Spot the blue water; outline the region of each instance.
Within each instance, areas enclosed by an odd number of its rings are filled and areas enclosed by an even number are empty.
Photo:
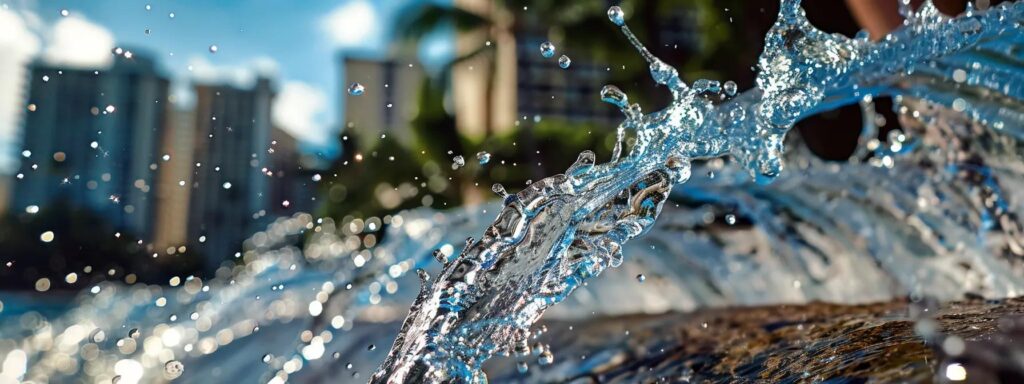
[[[601,90],[601,99],[620,108],[627,119],[618,127],[618,138],[611,161],[597,165],[593,154],[585,151],[566,173],[539,181],[516,195],[503,195],[505,206],[480,240],[469,240],[464,250],[433,280],[423,274],[424,284],[389,355],[371,382],[486,382],[481,365],[495,354],[529,357],[531,327],[547,308],[559,303],[590,278],[622,263],[622,244],[650,230],[673,186],[691,178],[693,161],[730,155],[760,184],[772,183],[783,173],[785,136],[798,120],[813,113],[883,95],[910,96],[937,103],[947,101],[954,110],[966,111],[966,99],[943,100],[943,92],[933,92],[933,82],[915,82],[915,73],[947,75],[941,68],[957,68],[981,54],[973,48],[1006,47],[1021,38],[1022,4],[1001,6],[980,13],[972,10],[952,20],[940,14],[929,1],[916,12],[906,10],[907,24],[877,43],[825,33],[810,25],[797,1],[783,0],[778,20],[768,33],[758,67],[757,87],[717,106],[701,94],[722,91],[713,81],[701,80],[697,90],[681,80],[677,70],[651,54],[632,33],[617,6],[609,10],[608,15],[649,64],[652,79],[672,93],[673,101],[666,109],[646,114],[619,89],[610,85]],[[969,72],[955,75],[954,81],[1019,99],[1021,70],[988,70],[972,61]],[[969,171],[980,173],[986,193],[986,221],[1005,221],[1008,232],[1020,229],[1008,215],[1001,191],[985,176],[988,169],[983,165]],[[968,116],[982,124],[1002,127],[1020,124],[998,103],[987,103],[991,108],[972,108]],[[635,136],[635,144],[624,155],[623,138],[627,130]],[[540,346],[540,365],[550,361],[546,346]],[[893,162],[882,157],[883,167]],[[965,167],[955,161],[949,167]]]
[[[539,318],[575,319],[595,316],[692,310],[712,306],[806,302],[812,300],[854,303],[909,295],[957,299],[968,293],[991,297],[1019,296],[1024,290],[1020,221],[1015,213],[1024,208],[1024,166],[1019,149],[1024,126],[1024,49],[1024,3],[1010,3],[946,20],[929,3],[911,15],[907,24],[878,43],[822,33],[807,22],[796,1],[784,1],[778,22],[767,35],[756,88],[721,98],[707,93],[727,91],[709,80],[685,84],[675,69],[650,54],[630,32],[619,9],[608,15],[650,65],[653,79],[674,95],[671,106],[647,114],[614,85],[601,90],[600,98],[621,107],[624,117],[613,158],[603,163],[586,151],[566,173],[541,180],[512,195],[496,185],[502,203],[440,212],[423,209],[395,214],[373,228],[361,219],[338,223],[302,214],[275,223],[252,238],[241,265],[222,268],[210,281],[182,278],[177,287],[103,284],[61,316],[24,315],[22,310],[0,312],[0,382],[11,377],[40,382],[87,381],[153,382],[168,379],[167,362],[182,362],[184,383],[230,379],[241,382],[366,381],[375,368],[373,382],[478,382],[487,379],[482,365],[496,355],[518,362],[527,372],[545,369],[551,348],[534,343]],[[895,96],[902,129],[886,141],[873,140],[877,127],[867,118],[858,154],[848,162],[828,163],[813,157],[789,131],[801,118],[845,104],[862,103],[869,112],[873,97]],[[390,346],[381,342],[379,332],[394,332],[387,324],[409,314]],[[362,247],[359,237],[387,230],[383,243]],[[294,245],[308,233],[304,248]]]

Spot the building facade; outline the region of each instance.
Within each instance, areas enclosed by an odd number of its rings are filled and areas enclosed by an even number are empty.
[[[32,66],[27,107],[24,123],[21,165],[14,181],[12,209],[24,210],[29,206],[47,207],[58,203],[66,204],[68,208],[87,210],[102,217],[115,227],[143,239],[152,238],[155,211],[154,185],[162,160],[161,139],[168,124],[168,104],[169,82],[156,68],[155,64],[141,55],[130,59],[118,56],[110,69],[62,69],[39,63]]]
[[[152,240],[154,252],[172,254],[182,251],[188,242],[188,218],[195,164],[194,155],[197,136],[194,111],[189,109],[172,111],[171,122],[163,137],[162,152],[170,157],[161,164],[161,169],[156,186],[157,212],[154,235]]]
[[[357,150],[365,153],[377,143],[383,133],[408,147],[413,138],[409,123],[419,112],[419,98],[425,75],[421,66],[411,59],[369,60],[350,58],[344,58],[344,77],[348,83],[357,82],[366,88],[365,94],[355,97],[344,95],[344,112],[345,132],[353,134],[359,139]]]
[[[269,79],[259,78],[251,88],[243,88],[222,84],[201,84],[195,86],[196,100],[195,108],[194,165],[189,202],[188,247],[191,252],[200,252],[205,260],[204,270],[211,272],[242,249],[243,241],[262,227],[267,221],[267,209],[270,203],[270,177],[261,170],[269,164],[269,150],[271,146],[271,105],[274,95]]]

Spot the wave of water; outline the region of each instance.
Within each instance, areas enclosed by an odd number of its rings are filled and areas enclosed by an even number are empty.
[[[469,240],[463,252],[433,281],[422,272],[423,287],[389,355],[371,382],[485,382],[481,365],[494,354],[529,356],[530,328],[548,307],[561,302],[586,280],[622,262],[621,245],[651,228],[673,185],[689,180],[693,160],[732,155],[759,183],[770,183],[782,173],[784,140],[795,122],[808,114],[879,95],[912,95],[933,102],[942,102],[943,92],[932,93],[934,80],[913,81],[918,67],[925,74],[942,74],[943,63],[958,69],[962,54],[973,60],[981,53],[966,52],[973,47],[1002,48],[1020,38],[1023,5],[1017,3],[947,19],[929,1],[916,13],[907,12],[907,24],[877,43],[824,33],[810,25],[797,1],[783,0],[777,24],[769,31],[759,65],[757,87],[725,103],[714,104],[682,81],[674,68],[650,54],[624,24],[621,8],[611,7],[608,15],[649,63],[653,80],[670,90],[674,101],[666,109],[645,115],[617,87],[604,87],[601,98],[621,108],[627,119],[619,128],[619,139],[610,162],[596,165],[592,153],[584,153],[565,174],[543,180],[514,195],[506,195],[499,185],[494,191],[505,196],[505,207],[480,241]],[[952,159],[939,164],[980,175],[988,227],[996,221],[1012,240],[1021,226],[1008,212],[1006,200],[987,167]],[[983,64],[953,79],[985,91],[1020,99],[1021,70],[988,70]],[[1020,126],[997,102],[992,108],[972,108],[971,118],[984,124]],[[1017,286],[996,275],[990,288],[1001,293],[1014,293]],[[633,131],[637,139],[626,157],[620,157],[625,130]],[[966,100],[952,99],[951,108],[964,111]],[[541,362],[550,361],[550,351],[541,351]],[[1021,249],[1011,240],[1010,250],[1019,256]],[[921,222],[918,228],[928,231],[929,223]],[[946,238],[930,242],[940,247]],[[983,272],[996,270],[985,264]]]
[[[797,1],[784,1],[779,20],[767,36],[757,87],[724,102],[682,82],[673,68],[649,54],[625,26],[617,9],[608,14],[651,65],[652,77],[671,91],[675,101],[665,110],[645,114],[618,89],[607,86],[600,96],[626,113],[614,159],[601,165],[587,152],[564,174],[542,180],[513,195],[496,186],[504,204],[442,213],[420,210],[387,217],[383,243],[368,248],[361,239],[369,233],[381,237],[380,226],[361,221],[339,223],[302,214],[279,222],[253,237],[242,265],[222,268],[214,280],[182,279],[177,287],[102,285],[58,319],[0,312],[0,350],[4,357],[0,380],[48,382],[85,378],[91,381],[149,382],[178,377],[195,380],[226,377],[244,381],[275,382],[311,377],[310,369],[344,365],[355,356],[331,358],[332,350],[363,350],[363,360],[383,359],[384,348],[370,348],[367,333],[379,328],[361,322],[400,318],[411,299],[416,302],[372,382],[484,381],[483,363],[494,355],[515,355],[524,367],[538,357],[542,364],[552,360],[547,347],[527,344],[539,332],[530,328],[545,313],[558,318],[693,309],[708,306],[809,301],[862,302],[913,294],[952,299],[964,296],[1013,297],[1024,291],[1019,212],[1024,201],[1024,164],[1018,154],[1024,120],[1022,77],[1024,4],[1007,4],[947,20],[927,2],[903,27],[877,43],[823,33],[807,23]],[[874,127],[866,123],[862,152],[847,164],[818,161],[786,133],[799,118],[843,104],[865,103],[878,96],[897,96],[903,130],[885,143],[871,142]],[[628,132],[637,142],[626,152],[622,142]],[[483,232],[481,240],[464,241],[463,234]],[[292,244],[311,231],[303,250]],[[729,155],[734,161],[700,160]],[[782,173],[783,158],[792,169]]]

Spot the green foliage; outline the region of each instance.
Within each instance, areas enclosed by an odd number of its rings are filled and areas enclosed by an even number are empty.
[[[453,26],[459,31],[466,31],[490,26],[491,20],[478,14],[455,7],[444,6],[437,4],[426,4],[406,14],[395,24],[403,26],[400,31],[402,37],[408,39],[418,39],[443,26]]]
[[[501,183],[510,191],[518,191],[529,182],[564,171],[582,150],[594,150],[600,158],[609,158],[613,143],[615,126],[592,123],[579,123],[545,117],[539,122],[521,121],[512,130],[490,129],[507,132],[478,141],[462,137],[455,128],[455,120],[444,107],[445,94],[458,84],[451,84],[448,71],[442,71],[439,76],[426,81],[421,90],[419,115],[410,123],[415,141],[407,148],[392,140],[381,140],[360,162],[354,159],[352,142],[371,138],[356,138],[349,131],[345,154],[334,166],[335,177],[325,177],[323,196],[328,196],[325,214],[340,219],[346,216],[380,216],[400,209],[424,206],[424,196],[436,208],[454,207],[463,203],[472,195],[489,197],[491,183]],[[630,96],[650,110],[657,109],[659,99],[668,96],[650,81],[646,63],[629,48],[624,37],[607,19],[607,2],[603,0],[532,0],[524,11],[518,2],[494,2],[495,7],[508,7],[485,16],[452,6],[432,4],[415,6],[397,25],[398,34],[407,42],[414,42],[439,28],[451,28],[456,31],[485,31],[493,42],[500,34],[545,33],[559,45],[583,60],[607,64],[617,70],[610,71],[608,81],[631,89]],[[740,0],[624,0],[621,5],[634,32],[659,56],[681,69],[685,79],[711,78],[724,81],[736,73],[749,72],[749,60],[736,60],[746,47],[732,43],[741,31],[743,10],[750,5]],[[681,10],[689,10],[694,15],[696,47],[671,47],[659,43],[665,15]],[[402,188],[402,184],[415,187],[416,195],[403,197],[399,204],[382,204],[382,188]],[[482,44],[458,53],[448,66],[460,65],[467,58],[493,53],[494,46],[487,46]],[[493,158],[488,165],[478,165],[475,154],[480,150],[489,152]],[[457,155],[464,157],[467,166],[457,170],[451,170],[452,158]],[[502,23],[500,15],[512,15],[513,23]]]
[[[0,267],[0,288],[11,289],[31,289],[37,279],[45,277],[51,280],[53,289],[79,289],[89,286],[91,282],[123,278],[126,273],[134,273],[138,282],[155,283],[164,283],[166,276],[198,270],[202,256],[190,251],[182,255],[167,255],[161,250],[149,250],[130,234],[121,233],[102,217],[88,210],[72,209],[67,203],[58,203],[42,208],[39,214],[12,213],[0,218],[0,261],[17,263],[16,268]],[[70,272],[77,272],[80,278],[76,284],[66,284],[63,277]],[[40,235],[47,231],[55,232],[54,239],[48,243],[40,241]],[[153,251],[161,255],[156,259],[151,258]],[[92,274],[83,272],[87,266],[91,268]],[[107,273],[114,269],[113,276]]]
[[[552,175],[562,173],[575,161],[576,155],[585,150],[592,150],[601,158],[609,158],[614,140],[614,131],[606,127],[588,123],[575,123],[562,120],[547,119],[537,123],[531,123],[504,135],[490,137],[474,149],[473,153],[481,150],[489,152],[492,156],[491,162],[484,166],[475,165],[470,169],[474,174],[480,188],[488,191],[493,183],[501,183],[512,193],[525,187],[527,183]]]
[[[447,151],[457,154],[462,153],[462,141],[455,129],[454,119],[443,109],[443,88],[440,83],[444,81],[427,79],[421,89],[419,99],[419,114],[410,123],[415,141],[414,145],[408,148],[391,139],[378,140],[375,145],[368,153],[362,154],[362,160],[357,160],[355,150],[357,141],[375,138],[361,138],[350,132],[343,133],[344,156],[335,162],[331,175],[321,184],[328,201],[324,206],[324,214],[339,220],[347,216],[360,217],[381,216],[403,209],[414,208],[424,204],[424,198],[429,195],[428,201],[435,207],[445,207],[456,206],[461,203],[461,194],[455,180],[448,180],[452,155],[447,155]],[[394,194],[384,190],[397,188],[402,196],[398,204],[394,204]],[[416,194],[410,193],[414,187]],[[469,162],[471,157],[464,155]]]

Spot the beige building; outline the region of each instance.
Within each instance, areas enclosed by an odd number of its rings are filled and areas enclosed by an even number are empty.
[[[415,59],[397,59],[377,61],[349,58],[344,58],[345,88],[356,81],[365,87],[365,94],[355,97],[343,92],[344,108],[345,133],[352,133],[359,138],[359,151],[364,152],[375,146],[383,133],[410,148],[413,139],[409,122],[419,114],[419,96],[425,77],[423,69]]]
[[[491,41],[492,54],[481,54],[457,64],[451,70],[452,90],[448,95],[458,130],[464,136],[473,139],[482,139],[488,135],[513,128],[517,117],[517,81],[516,40],[511,31],[512,17],[507,11],[488,0],[455,0],[455,6],[480,14],[497,21],[498,29],[507,33],[497,33],[497,41]],[[347,131],[356,133],[362,141],[358,150],[364,151],[373,146],[383,132],[407,146],[412,140],[408,124],[418,113],[420,90],[426,75],[413,53],[402,52],[387,60],[369,60],[345,58],[345,87],[354,82],[364,85],[366,93],[357,97],[346,95],[344,119]],[[489,38],[485,29],[456,35],[456,54],[461,56],[485,45]]]
[[[517,80],[516,39],[512,31],[513,16],[506,10],[490,0],[454,0],[454,6],[476,13],[494,21],[495,41],[490,42],[494,54],[481,54],[456,65],[452,70],[452,98],[457,128],[465,136],[477,139],[512,128],[517,117]],[[489,37],[485,29],[466,33],[460,33],[456,38],[456,54],[462,56],[486,44]]]
[[[155,252],[164,253],[171,249],[186,245],[189,207],[194,163],[195,125],[194,111],[173,111],[169,128],[166,132],[161,152],[169,155],[170,159],[160,164],[162,169],[158,176],[156,196],[157,202],[157,213],[153,243]]]
[[[8,176],[4,175],[0,175],[0,216],[6,214],[9,208],[10,192],[10,183],[12,178]]]

